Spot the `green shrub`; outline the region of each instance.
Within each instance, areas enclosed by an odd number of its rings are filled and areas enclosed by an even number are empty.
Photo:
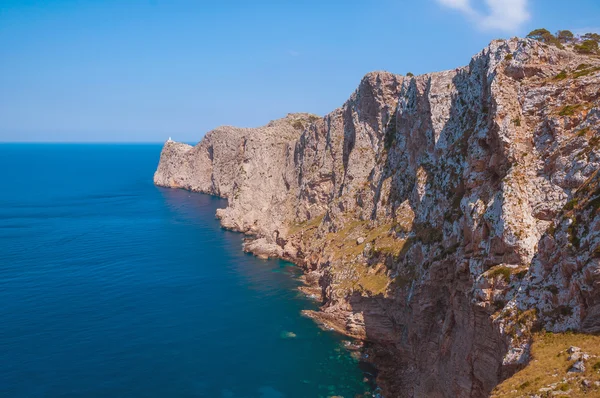
[[[573,75],[574,78],[578,78],[584,76],[586,76],[590,74],[595,72],[600,71],[600,67],[596,67],[594,68],[590,68],[576,71]]]
[[[578,71],[589,68],[590,66],[591,68],[591,65],[583,63],[581,64],[579,64],[575,70]]]
[[[520,118],[516,117],[518,118],[511,119],[513,120],[511,121],[516,127],[520,127],[521,126],[521,122]]]
[[[510,53],[506,55],[504,59],[507,61],[511,61],[513,59],[513,55]]]
[[[573,210],[576,205],[577,205],[578,201],[576,198],[573,198],[565,204],[564,208],[567,210]]]
[[[583,137],[587,135],[589,131],[589,127],[584,127],[586,128],[582,128],[576,135],[579,137]]]
[[[557,74],[554,78],[554,80],[562,80],[567,78],[567,74],[566,70],[562,70],[561,72]]]
[[[519,272],[515,274],[518,279],[521,280],[525,277],[528,271],[526,268],[525,270],[519,271]]]
[[[563,48],[561,42],[551,33],[546,29],[542,28],[530,32],[527,37],[544,43],[554,45],[560,48]]]
[[[412,77],[415,75],[413,73],[409,72],[405,75],[408,77]]]
[[[598,42],[600,42],[600,34],[596,33],[587,33],[580,37],[584,40],[588,40]]]
[[[591,40],[585,40],[581,43],[576,45],[575,46],[576,51],[582,54],[597,54],[599,51],[599,45],[597,41]]]
[[[495,299],[493,302],[494,307],[498,310],[504,308],[504,307],[506,304],[506,302],[504,300],[500,299]]]
[[[548,42],[551,38],[555,38],[547,29],[543,28],[539,28],[532,31],[525,37],[544,42]]]
[[[489,271],[488,275],[492,278],[496,278],[497,276],[501,276],[507,284],[508,283],[510,282],[511,274],[512,273],[510,268],[502,266],[498,267],[493,269]]]
[[[575,40],[575,36],[574,35],[571,31],[567,30],[559,30],[556,35],[557,39],[562,43],[570,43],[574,41]]]
[[[576,104],[578,105],[567,105],[562,108],[559,113],[560,116],[571,116],[581,109],[581,104]]]

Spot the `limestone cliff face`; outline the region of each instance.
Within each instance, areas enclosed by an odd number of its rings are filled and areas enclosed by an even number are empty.
[[[294,215],[290,213],[291,199],[289,193],[291,188],[286,169],[294,166],[288,157],[293,155],[293,146],[300,136],[304,127],[318,117],[307,114],[290,114],[286,118],[271,122],[266,126],[256,129],[247,128],[221,127],[206,134],[202,141],[195,147],[171,141],[165,144],[154,180],[157,185],[178,188],[220,196],[229,199],[229,207],[219,210],[218,215],[224,227],[240,231],[260,237],[266,237],[264,250],[268,247],[272,250],[271,255],[281,255],[281,248],[275,244],[278,231]]]
[[[223,226],[252,235],[245,248],[265,257],[274,256],[290,259],[305,268],[307,283],[322,295],[322,310],[306,314],[344,333],[373,342],[373,358],[382,370],[380,380],[387,396],[486,397],[497,383],[528,361],[531,332],[537,325],[558,332],[570,329],[592,332],[600,331],[600,222],[595,214],[600,200],[596,171],[600,168],[600,60],[525,39],[492,42],[465,67],[410,78],[380,71],[366,75],[351,98],[340,108],[322,118],[296,113],[258,129],[220,128],[208,133],[196,147],[166,142],[155,178],[156,185],[194,190],[229,198],[228,208],[217,211]]]

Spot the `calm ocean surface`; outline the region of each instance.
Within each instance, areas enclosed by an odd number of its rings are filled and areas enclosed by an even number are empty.
[[[263,261],[241,252],[242,235],[220,229],[214,210],[227,204],[223,200],[190,192],[156,188],[151,182],[161,149],[161,145],[85,145],[1,144],[0,149],[0,169],[3,177],[0,200],[0,397],[262,397],[266,398],[299,397],[360,396],[369,390],[358,364],[343,348],[343,338],[321,330],[310,320],[300,316],[300,310],[315,306],[295,289],[297,270],[282,261]]]

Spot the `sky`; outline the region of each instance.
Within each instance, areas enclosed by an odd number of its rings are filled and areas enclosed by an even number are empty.
[[[224,0],[209,1],[157,0],[140,1],[126,0],[54,0],[32,1],[0,0],[0,141],[55,142],[161,142],[169,138],[192,143],[199,141],[206,132],[221,125],[256,127],[292,112],[308,112],[323,115],[342,105],[366,73],[376,70],[419,74],[455,68],[464,65],[493,39],[525,35],[533,29],[543,27],[551,31],[569,29],[577,33],[600,32],[600,0],[412,0],[304,0],[300,1]]]

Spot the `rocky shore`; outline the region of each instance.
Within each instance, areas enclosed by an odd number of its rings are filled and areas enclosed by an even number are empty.
[[[532,345],[539,331],[599,333],[600,324],[600,59],[530,39],[496,40],[472,58],[468,66],[419,76],[403,76],[378,71],[366,75],[346,103],[324,117],[294,113],[259,128],[220,127],[208,133],[196,147],[170,141],[164,146],[154,180],[158,186],[187,189],[228,198],[228,206],[216,213],[223,227],[247,234],[245,249],[265,258],[276,257],[292,261],[305,269],[306,291],[319,297],[322,310],[306,314],[346,335],[369,342],[380,373],[378,380],[386,397],[486,397],[503,381],[530,362]]]

